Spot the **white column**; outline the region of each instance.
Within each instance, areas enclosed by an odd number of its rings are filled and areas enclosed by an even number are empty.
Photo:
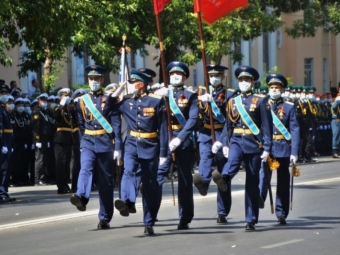
[[[277,38],[276,32],[273,32],[268,34],[268,45],[269,57],[268,70],[271,70],[277,64],[276,61],[276,36]]]
[[[259,73],[261,77],[263,74],[263,37],[262,35],[257,38],[258,44],[258,57],[257,70]]]
[[[250,65],[250,43],[251,42],[247,41],[242,40],[241,43],[241,52],[244,56],[243,60],[242,61],[242,65]]]

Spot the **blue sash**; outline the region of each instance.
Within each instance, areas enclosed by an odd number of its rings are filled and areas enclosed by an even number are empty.
[[[224,123],[225,121],[225,119],[223,115],[220,111],[220,110],[216,104],[214,100],[212,100],[211,103],[211,108],[213,113],[217,118],[220,123]],[[210,93],[212,96],[212,90],[213,90],[212,86],[209,87]]]
[[[184,127],[186,123],[186,120],[178,106],[174,98],[173,94],[173,90],[171,87],[169,90],[170,94],[169,99],[169,103],[171,110],[174,114],[177,119],[182,127]]]
[[[111,126],[102,114],[101,114],[93,103],[91,98],[89,94],[86,94],[82,96],[83,99],[85,104],[94,117],[100,124],[105,130],[106,132],[110,134],[113,130]]]
[[[244,123],[246,124],[253,134],[258,136],[260,133],[260,131],[247,112],[242,103],[242,100],[240,95],[236,97],[235,98],[236,107]]]
[[[285,138],[287,140],[291,140],[291,136],[287,129],[286,128],[279,119],[273,111],[271,111],[272,116],[273,120],[273,123],[276,127],[281,133]]]

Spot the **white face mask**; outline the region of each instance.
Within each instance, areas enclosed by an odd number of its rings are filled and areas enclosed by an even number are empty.
[[[295,96],[296,98],[300,98],[301,95],[298,93],[296,93]]]
[[[306,95],[305,94],[301,94],[300,97],[300,99],[305,99],[306,97]]]
[[[2,103],[6,103],[8,101],[8,97],[10,96],[7,95],[2,95],[0,96],[0,100]]]
[[[50,103],[50,108],[53,109],[55,109],[53,108],[57,105],[54,103]]]
[[[271,99],[275,100],[281,97],[281,92],[280,91],[272,92],[274,91],[269,91],[269,93],[268,93]]]
[[[22,113],[24,111],[25,107],[21,106],[20,106],[16,108],[17,112]]]
[[[47,107],[47,102],[42,102],[41,104],[40,102],[40,107],[42,107],[44,109],[48,108]]]
[[[29,114],[31,114],[32,111],[30,107],[25,107],[24,111]]]
[[[16,106],[12,103],[13,104],[8,104],[7,106],[8,110],[12,111],[15,107]]]
[[[289,98],[294,99],[295,99],[296,95],[293,93],[294,94],[290,94],[289,97]]]
[[[170,84],[174,86],[178,86],[183,84],[182,79],[182,75],[174,74],[173,73],[170,77]]]
[[[220,84],[221,84],[221,77],[210,77],[209,79],[210,83],[212,86],[216,86]]]
[[[241,81],[243,82],[239,82],[239,88],[241,91],[242,92],[247,92],[251,90],[251,82]]]
[[[315,95],[313,94],[309,94],[308,93],[307,98],[311,99],[315,99]]]
[[[290,96],[290,92],[286,91],[287,92],[283,92],[285,93],[281,96],[285,95],[283,96],[288,97]]]
[[[91,91],[98,91],[100,89],[101,85],[99,81],[91,80],[93,81],[89,81],[89,84]]]
[[[132,84],[128,83],[127,88],[127,93],[130,94],[137,94],[138,90],[136,89],[134,84]]]

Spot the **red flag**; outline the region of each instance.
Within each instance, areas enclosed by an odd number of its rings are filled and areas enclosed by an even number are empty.
[[[194,11],[195,13],[200,12],[202,12],[202,19],[203,19],[210,24],[214,23],[216,21],[230,12],[238,8],[246,6],[248,4],[248,0],[194,0]]]
[[[153,0],[154,6],[154,11],[156,15],[163,11],[164,8],[166,4],[170,2],[172,0]]]

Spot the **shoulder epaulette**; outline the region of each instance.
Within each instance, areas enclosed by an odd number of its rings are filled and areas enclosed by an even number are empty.
[[[126,94],[128,95],[124,95],[123,98],[132,98],[136,95],[132,94]]]
[[[163,98],[162,97],[162,96],[151,93],[149,93],[148,96],[159,99]]]
[[[266,95],[258,94],[253,94],[254,96],[261,97],[266,97]]]
[[[292,102],[287,101],[283,102],[286,103],[290,105],[294,105],[294,103]]]
[[[227,91],[234,92],[235,92],[235,89],[228,88]]]

